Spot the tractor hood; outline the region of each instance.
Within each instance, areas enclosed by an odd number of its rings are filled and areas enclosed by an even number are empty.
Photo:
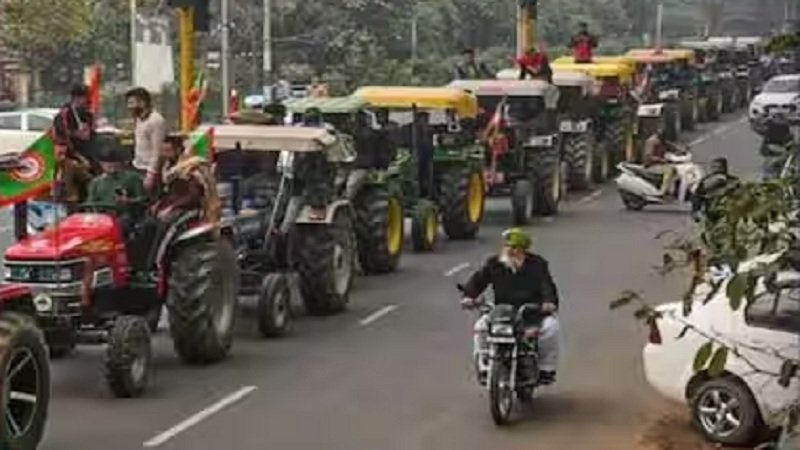
[[[5,253],[6,260],[36,260],[40,261],[73,259],[100,253],[111,252],[114,248],[116,243],[121,242],[121,234],[115,219],[109,215],[84,213],[71,215],[59,223],[57,227],[51,227],[38,234],[30,236],[9,247]]]

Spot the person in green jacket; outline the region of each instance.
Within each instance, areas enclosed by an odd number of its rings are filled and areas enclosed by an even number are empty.
[[[120,218],[126,223],[133,213],[132,205],[143,202],[146,198],[146,194],[141,176],[136,172],[127,168],[124,151],[115,136],[98,136],[95,140],[96,149],[99,154],[100,165],[102,169],[102,174],[94,179],[89,186],[86,204],[96,204],[102,207],[114,205],[118,206]]]

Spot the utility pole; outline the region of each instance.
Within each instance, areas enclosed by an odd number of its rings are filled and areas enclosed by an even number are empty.
[[[272,93],[271,91],[273,67],[272,62],[272,53],[271,12],[271,0],[263,0],[263,52],[262,56],[263,62],[263,74],[265,95],[267,87],[270,87],[270,98]]]
[[[221,70],[222,98],[223,117],[228,117],[230,113],[229,109],[230,103],[230,97],[229,60],[229,0],[221,0],[221,20],[222,24],[221,37],[221,52],[220,56]]]
[[[136,35],[137,13],[137,0],[130,0],[129,8],[130,8],[130,48],[131,59],[130,63],[131,81],[132,85],[136,83]]]
[[[181,110],[181,132],[191,132],[192,118],[189,114],[189,109],[185,106],[189,104],[189,94],[192,88],[194,73],[194,31],[193,8],[189,7],[182,7],[178,9],[180,43],[180,72]]]
[[[664,7],[663,2],[659,2],[657,6],[657,17],[656,40],[656,48],[661,48],[663,40],[663,13]]]
[[[411,75],[413,80],[415,73],[415,68],[417,63],[418,51],[418,19],[417,15],[416,4],[412,15],[411,32]]]

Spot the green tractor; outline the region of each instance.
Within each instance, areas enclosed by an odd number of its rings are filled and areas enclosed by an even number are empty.
[[[350,165],[341,168],[338,177],[348,180],[337,184],[345,189],[336,195],[347,198],[352,204],[355,212],[355,226],[360,267],[366,274],[381,274],[395,271],[401,258],[404,240],[404,208],[401,178],[398,170],[392,170],[390,164],[393,157],[390,152],[360,147],[365,146],[383,145],[387,142],[388,130],[380,127],[374,114],[366,109],[366,102],[356,97],[307,97],[286,102],[287,111],[291,116],[293,124],[300,122],[304,113],[313,108],[320,111],[325,122],[333,127],[333,131],[341,140],[351,143],[355,149],[372,155],[364,164]]]
[[[477,235],[484,215],[485,197],[484,167],[485,159],[483,147],[474,140],[474,122],[478,109],[475,97],[457,89],[417,87],[372,86],[359,89],[352,96],[367,103],[372,110],[389,110],[392,132],[398,151],[389,170],[391,174],[398,173],[402,180],[403,209],[412,220],[412,241],[415,251],[431,251],[437,243],[440,219],[446,235],[453,240],[472,239]]]
[[[681,48],[692,50],[694,54],[692,65],[696,73],[696,80],[699,103],[699,117],[701,122],[707,122],[719,120],[723,111],[723,98],[722,81],[719,75],[714,69],[713,65],[708,62],[714,53],[714,45],[705,41],[683,41],[679,43]]]

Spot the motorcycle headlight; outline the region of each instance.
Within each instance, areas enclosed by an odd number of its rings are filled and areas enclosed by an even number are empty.
[[[493,324],[491,328],[491,335],[501,335],[508,336],[513,335],[513,327],[509,324]]]

